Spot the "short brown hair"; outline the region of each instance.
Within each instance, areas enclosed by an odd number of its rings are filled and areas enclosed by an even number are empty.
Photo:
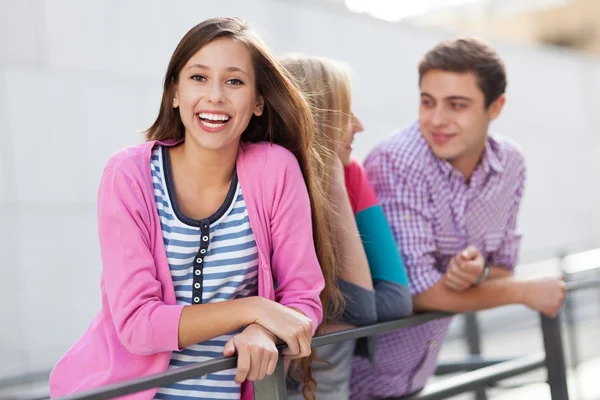
[[[506,73],[504,64],[495,50],[482,40],[472,37],[467,37],[441,42],[425,54],[419,65],[419,83],[427,72],[434,70],[440,70],[459,73],[473,73],[477,78],[478,84],[485,97],[485,107],[487,108],[492,102],[505,93],[507,83],[506,78]]]

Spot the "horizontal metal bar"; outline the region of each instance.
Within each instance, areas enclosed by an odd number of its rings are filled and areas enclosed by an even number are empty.
[[[172,369],[165,372],[105,386],[73,395],[61,398],[64,400],[100,400],[109,399],[149,389],[166,385],[188,379],[198,378],[207,374],[237,367],[237,356],[229,358],[220,358],[190,366]]]
[[[455,314],[443,312],[431,312],[429,313],[417,314],[411,317],[398,320],[381,323],[373,325],[340,331],[320,336],[314,337],[311,343],[311,347],[319,347],[338,342],[389,332],[399,329],[420,325],[430,321],[453,316]]]
[[[42,370],[15,376],[0,377],[0,389],[9,388],[9,387],[21,385],[33,382],[48,380],[51,370]]]
[[[513,360],[515,359],[515,357],[507,358],[494,358],[484,357],[480,355],[468,355],[465,359],[458,361],[440,362],[435,372],[436,375],[442,375],[451,374],[459,372],[471,371],[482,368],[494,365]]]
[[[460,394],[491,383],[518,375],[543,367],[545,364],[545,353],[540,353],[535,355],[520,357],[520,358],[466,373],[429,384],[420,392],[412,396],[401,398],[408,400],[435,400],[442,399]]]
[[[571,281],[566,283],[568,291],[571,292],[587,289],[594,288],[600,288],[600,278],[591,278],[593,279],[577,280]]]

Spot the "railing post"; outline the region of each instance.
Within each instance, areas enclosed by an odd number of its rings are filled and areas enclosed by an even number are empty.
[[[481,355],[481,347],[480,332],[476,315],[475,313],[470,313],[465,315],[465,331],[469,353],[471,355]],[[475,400],[487,400],[487,396],[486,392],[485,387],[481,387],[474,390]]]
[[[580,362],[579,359],[578,343],[574,300],[572,295],[566,297],[564,304],[564,313],[568,332],[567,337],[567,346],[568,346],[571,358],[571,366],[576,370]],[[572,279],[572,275],[568,271],[565,264],[565,254],[561,253],[558,257],[560,261],[559,262],[561,272],[564,277],[567,284]]]
[[[287,396],[286,381],[283,357],[280,357],[278,361],[277,366],[273,375],[265,377],[265,379],[253,382],[254,394],[255,400],[286,400]]]
[[[546,361],[546,366],[548,373],[548,382],[550,386],[552,400],[569,400],[569,395],[568,391],[565,359],[561,334],[560,315],[553,319],[541,314],[541,324],[543,336]]]

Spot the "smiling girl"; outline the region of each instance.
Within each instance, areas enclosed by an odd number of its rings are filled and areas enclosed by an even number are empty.
[[[102,308],[82,337],[55,366],[50,379],[51,396],[55,397],[164,371],[170,367],[185,366],[224,355],[238,354],[238,370],[224,371],[131,395],[133,399],[222,398],[253,398],[248,386],[239,383],[260,379],[274,371],[278,358],[276,340],[282,340],[289,346],[283,353],[289,360],[310,356],[310,341],[323,316],[320,294],[335,309],[339,296],[331,274],[334,263],[330,234],[323,218],[329,207],[314,174],[310,143],[315,128],[308,103],[252,31],[237,18],[218,18],[205,21],[190,30],[179,43],[168,65],[159,116],[147,132],[147,142],[121,150],[110,159],[103,173],[98,196],[98,219],[102,266]]]

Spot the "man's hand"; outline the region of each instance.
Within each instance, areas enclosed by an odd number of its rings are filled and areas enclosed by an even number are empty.
[[[523,304],[534,310],[542,313],[549,317],[555,318],[564,303],[566,295],[566,285],[563,278],[551,277],[553,278],[543,278],[533,279],[527,282],[528,287],[524,292]]]
[[[479,251],[473,246],[469,246],[452,258],[444,276],[444,284],[453,291],[463,291],[469,288],[478,281],[484,271],[485,260]]]

